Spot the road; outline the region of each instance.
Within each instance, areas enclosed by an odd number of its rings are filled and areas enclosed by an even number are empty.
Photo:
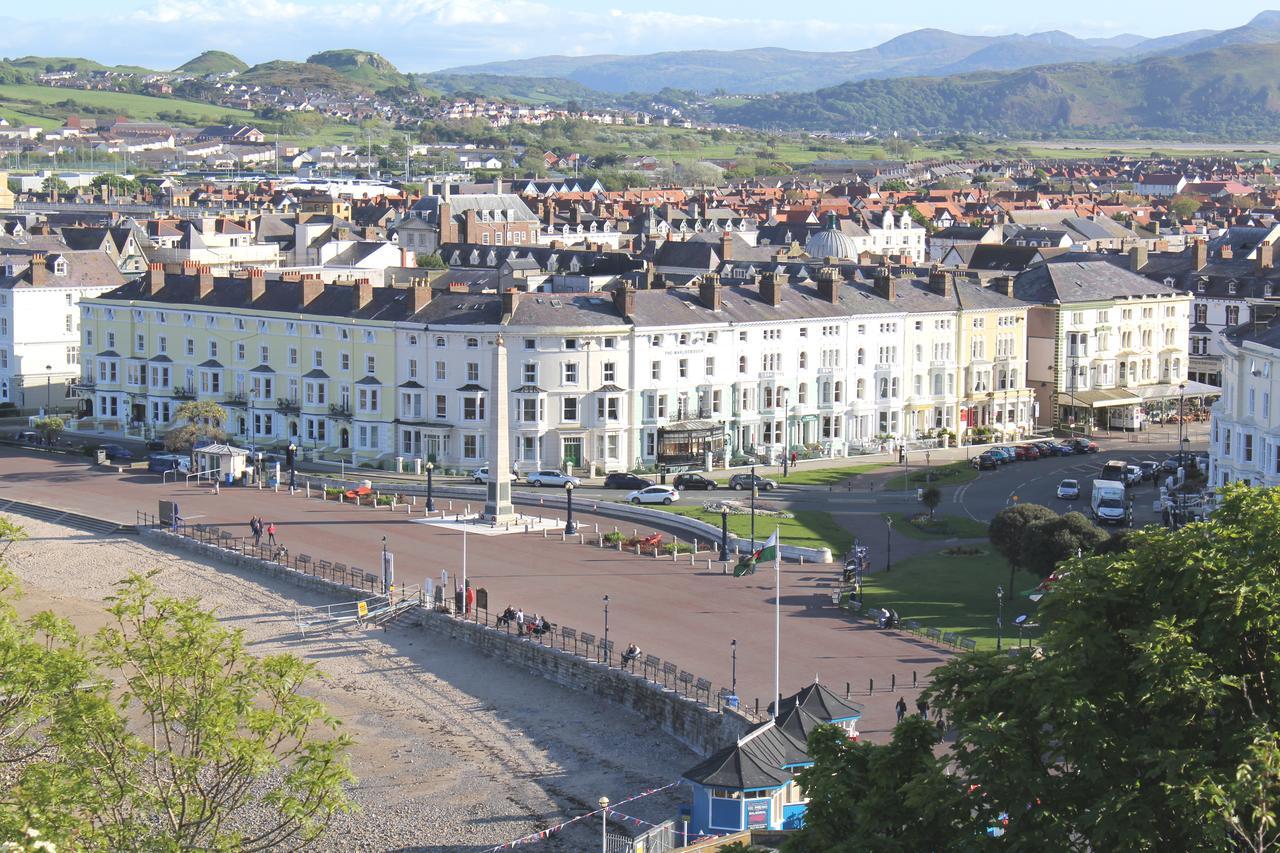
[[[740,580],[706,568],[545,539],[537,533],[495,537],[468,536],[468,574],[475,584],[488,589],[493,610],[512,604],[583,632],[603,635],[603,595],[610,595],[609,636],[620,649],[630,642],[720,686],[730,682],[730,639],[737,639],[738,691],[747,705],[768,703],[773,681],[774,583],[768,569]],[[396,557],[397,579],[406,584],[439,577],[443,569],[456,578],[461,568],[461,535],[380,510],[244,488],[225,488],[215,497],[208,488],[191,488],[140,472],[121,475],[99,471],[82,459],[0,448],[0,495],[132,523],[138,510],[155,512],[159,499],[178,500],[183,515],[247,535],[247,520],[255,514],[278,525],[280,541],[293,552],[374,570],[384,537]],[[906,635],[881,631],[851,620],[830,605],[829,593],[839,567],[784,564],[781,573],[782,690],[793,691],[817,678],[841,690],[850,681],[866,707],[863,730],[872,739],[885,739],[893,721],[892,706],[900,694],[914,702],[914,691],[884,692],[891,676],[909,684],[913,670],[921,676],[948,658],[948,652]],[[597,522],[611,530],[615,522],[575,513],[587,526]],[[866,697],[867,680],[874,679],[881,691]]]

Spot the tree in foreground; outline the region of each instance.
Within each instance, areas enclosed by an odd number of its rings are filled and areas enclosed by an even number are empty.
[[[1034,524],[1056,518],[1058,514],[1051,509],[1042,505],[1029,503],[1018,503],[1001,510],[994,515],[989,525],[988,532],[989,540],[997,552],[1007,560],[1010,570],[1009,592],[1013,595],[1013,586],[1016,569],[1023,567],[1022,561],[1023,551],[1022,544],[1024,535],[1028,528]]]
[[[289,654],[257,658],[246,652],[240,632],[224,628],[194,600],[160,596],[149,577],[135,574],[122,581],[108,602],[112,622],[89,640],[68,643],[64,652],[79,654],[92,676],[53,696],[38,735],[44,749],[39,760],[27,763],[0,803],[0,833],[36,828],[45,837],[79,850],[198,849],[251,851],[302,848],[321,834],[334,814],[351,809],[343,787],[354,780],[346,759],[350,740],[319,702],[298,692],[315,669]]]
[[[944,710],[956,736],[949,755],[954,775],[940,779],[929,765],[919,765],[908,775],[870,772],[864,753],[849,746],[832,751],[814,736],[815,767],[804,772],[816,797],[806,817],[808,837],[837,841],[873,837],[883,826],[861,804],[939,787],[938,803],[965,795],[966,810],[951,835],[902,849],[949,849],[973,843],[987,827],[1005,825],[1006,833],[991,844],[1017,850],[1270,850],[1280,844],[1280,576],[1280,489],[1228,488],[1211,520],[1172,531],[1151,527],[1130,534],[1126,550],[1069,559],[1057,568],[1059,579],[1040,603],[1043,654],[1010,656],[987,652],[966,654],[936,671],[928,696],[932,708]],[[947,824],[923,811],[913,818],[912,831],[948,833]],[[840,784],[858,797],[830,801],[823,786]],[[913,742],[900,725],[888,749],[909,749]]]
[[[172,452],[184,452],[191,454],[194,467],[194,448],[211,443],[224,441],[226,437],[225,426],[229,417],[226,411],[219,403],[211,401],[187,401],[178,406],[174,414],[174,420],[180,422],[178,426],[166,434],[164,440],[166,448]]]

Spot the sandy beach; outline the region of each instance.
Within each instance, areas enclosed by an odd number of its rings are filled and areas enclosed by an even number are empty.
[[[27,595],[17,603],[22,614],[48,609],[71,619],[84,632],[94,631],[108,620],[101,601],[127,572],[160,569],[154,581],[164,593],[196,597],[226,624],[242,630],[250,650],[259,655],[289,651],[319,666],[325,677],[309,686],[356,738],[351,764],[360,781],[351,793],[360,811],[336,819],[315,850],[483,850],[541,830],[592,808],[602,794],[614,801],[673,781],[698,758],[683,746],[634,715],[412,627],[349,630],[302,638],[292,623],[293,608],[330,602],[282,580],[257,576],[151,548],[128,536],[102,537],[14,515],[30,537],[10,548],[7,556]],[[670,817],[689,792],[681,787],[628,804],[627,813],[650,822]],[[581,822],[529,849],[567,851],[598,844],[598,822],[590,829]]]

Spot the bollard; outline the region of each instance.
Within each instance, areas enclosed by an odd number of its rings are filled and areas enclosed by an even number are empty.
[[[345,497],[343,492],[339,490],[338,495],[338,502],[341,504],[345,502]]]
[[[917,673],[914,669],[912,672],[912,686],[913,688],[917,687]]]
[[[896,691],[896,673],[891,675],[891,688],[890,692]]]
[[[635,552],[638,557],[640,554],[640,546],[638,542],[637,542],[635,546]]]
[[[851,686],[850,682],[846,682],[846,690],[845,699],[849,699],[851,695]]]
[[[308,480],[304,485],[305,489],[305,497],[309,499],[310,497],[310,484]]]
[[[470,515],[471,511],[469,503],[465,505],[465,514]]]
[[[448,511],[453,511],[453,507],[452,500],[448,500]]]
[[[678,538],[674,538],[672,545],[673,545],[672,558],[673,563],[677,561],[679,550],[679,542]]]
[[[562,529],[561,534],[562,542],[566,541],[566,535],[564,531]]]
[[[620,538],[617,542],[617,551],[621,553],[622,547],[622,541]]]
[[[869,686],[868,695],[874,692],[874,679],[869,679]]]
[[[693,554],[697,554],[699,549],[698,545],[698,541],[695,537],[693,540]]]
[[[804,564],[804,557],[802,553],[800,556],[799,554],[799,564],[802,565]]]
[[[614,525],[613,530],[614,533],[618,532],[618,528],[617,525]]]
[[[599,532],[599,527],[598,523],[594,523],[596,524],[593,524],[593,528],[594,532],[598,534]]]
[[[696,553],[690,553],[690,565],[692,566],[696,565]]]
[[[548,531],[545,529],[542,531],[543,533],[544,540],[548,538],[547,535]]]
[[[755,709],[754,713],[758,718],[759,714],[759,700],[757,697],[755,700]]]

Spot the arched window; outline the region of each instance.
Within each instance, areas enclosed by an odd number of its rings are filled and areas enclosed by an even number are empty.
[[[739,357],[738,368],[740,373],[747,373],[747,357],[744,355]]]
[[[856,393],[857,399],[865,399],[865,380],[860,378],[856,381]]]
[[[439,348],[442,348],[446,346],[446,339],[442,336],[436,336],[435,338],[434,345]]]
[[[889,382],[887,378],[880,378],[880,388],[879,397],[886,400],[889,396]]]
[[[799,354],[799,368],[804,370],[807,366],[807,353],[802,350]]]
[[[479,345],[478,338],[472,337],[468,337],[466,340],[466,347],[470,349],[478,348]]]
[[[865,360],[865,351],[862,347],[857,350],[857,364],[860,365],[864,364]]]
[[[764,390],[764,409],[773,409],[773,401],[774,397],[772,388],[766,387]]]

